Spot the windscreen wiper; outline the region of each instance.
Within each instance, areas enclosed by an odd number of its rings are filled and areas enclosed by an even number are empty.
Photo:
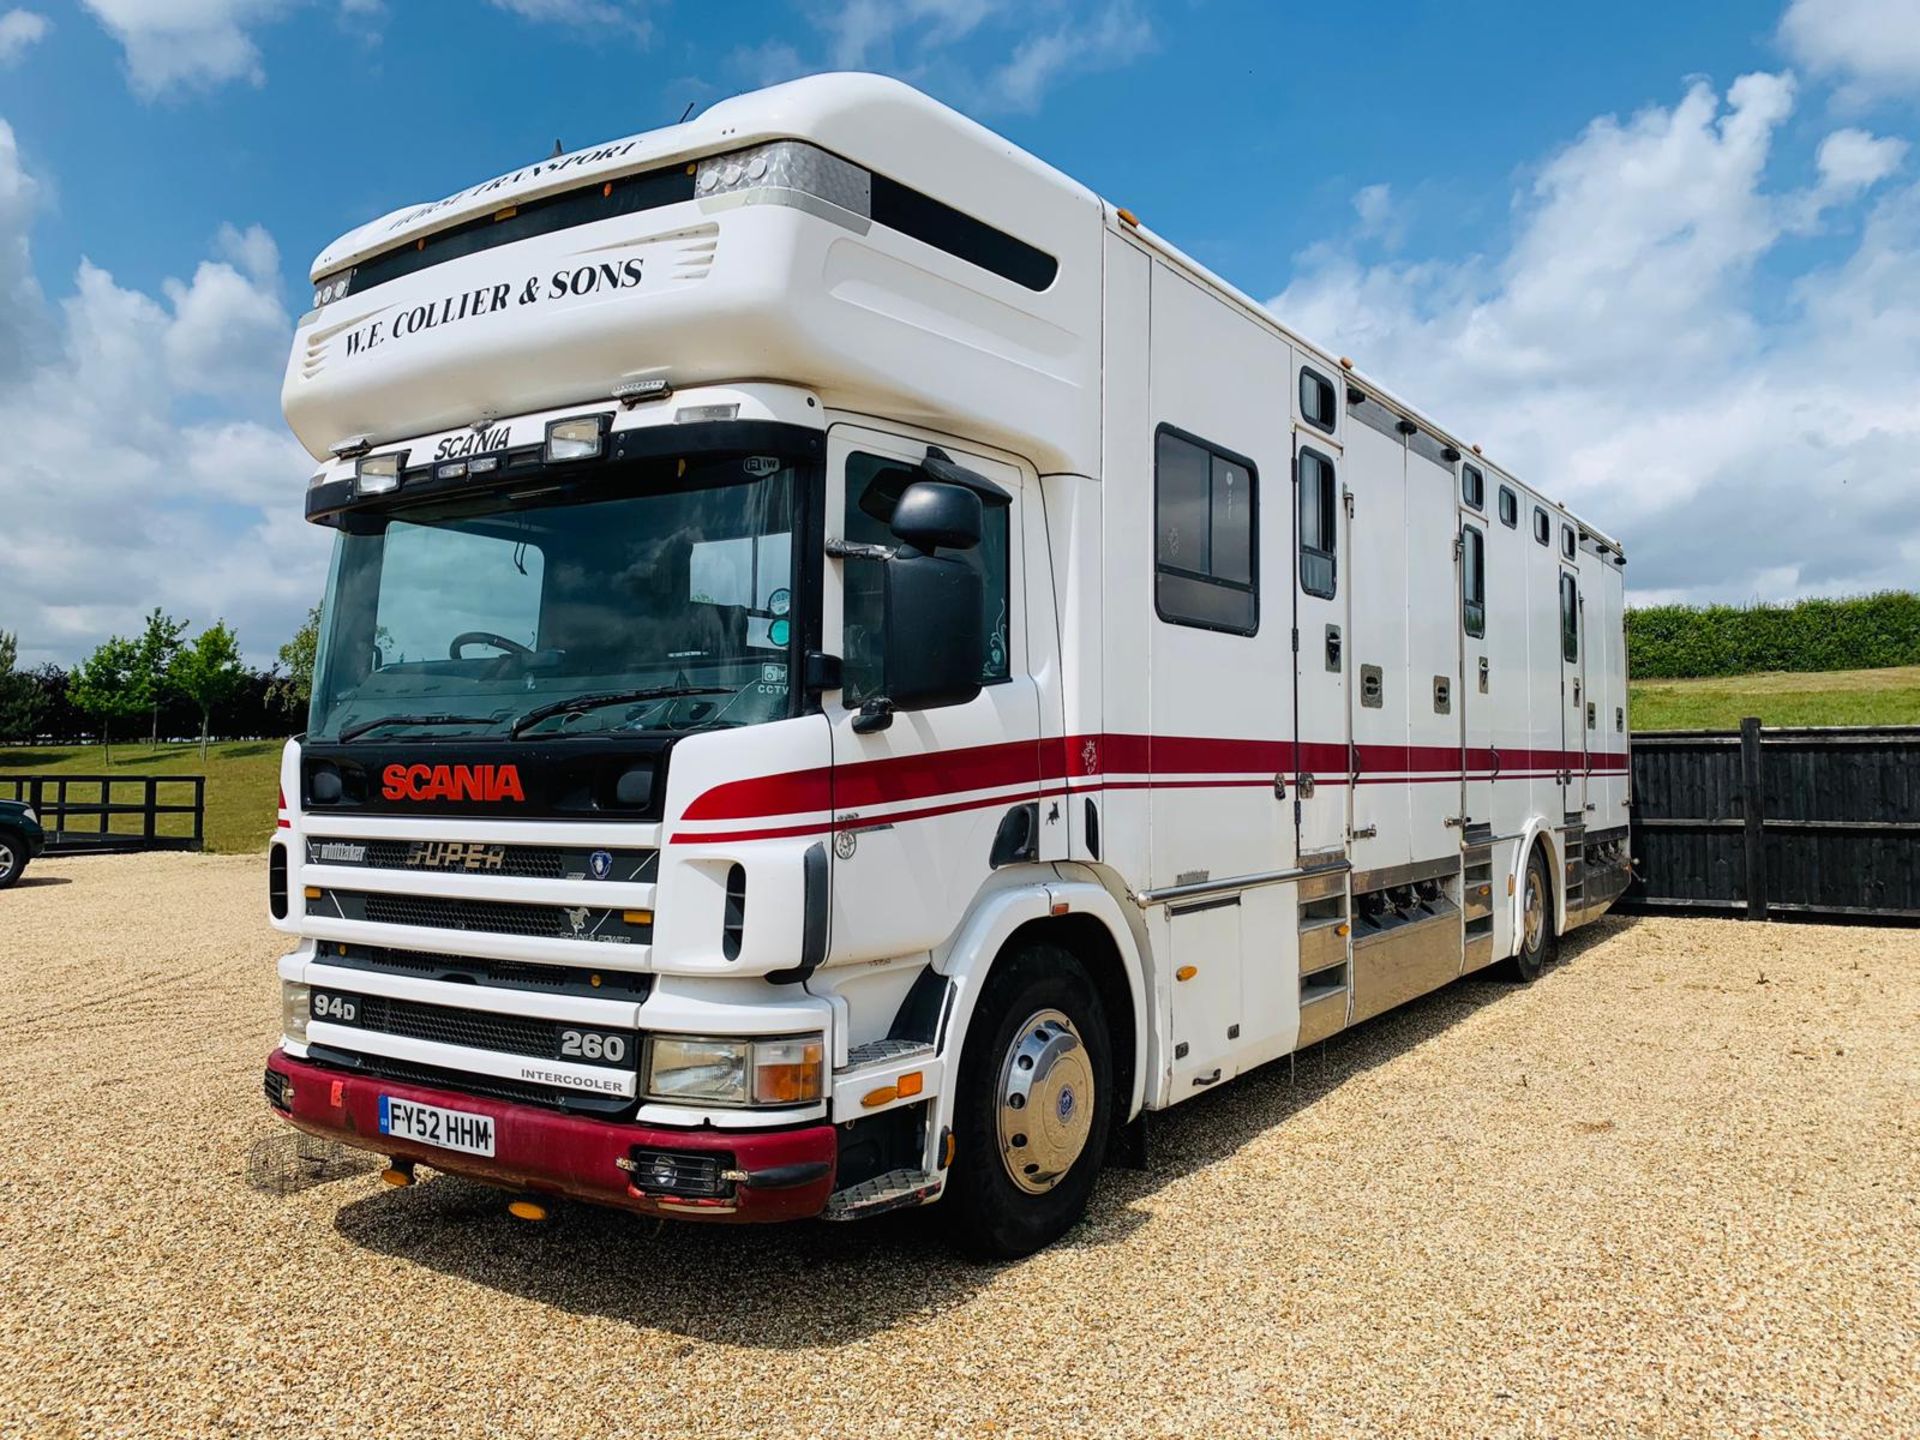
[[[544,719],[560,714],[576,714],[607,705],[713,694],[734,694],[736,687],[707,685],[663,686],[585,694],[543,704],[532,708],[515,719],[507,730],[508,738],[519,738],[523,732]]]
[[[390,715],[375,717],[344,728],[336,738],[336,743],[346,743],[379,727],[390,725],[435,726],[458,724],[488,725],[494,723],[496,717],[438,713]]]

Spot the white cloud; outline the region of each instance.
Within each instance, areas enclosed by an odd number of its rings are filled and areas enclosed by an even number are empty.
[[[200,623],[224,615],[235,624],[250,658],[265,664],[320,591],[326,543],[300,516],[300,495],[312,463],[280,423],[275,402],[292,324],[279,297],[277,248],[263,230],[224,227],[190,280],[166,282],[158,296],[123,287],[104,269],[82,260],[70,296],[52,307],[31,284],[8,283],[24,274],[37,185],[20,164],[11,131],[0,121],[0,434],[0,508],[9,554],[0,571],[0,624],[19,631],[24,661],[73,661],[111,631],[128,631],[155,604]],[[31,365],[7,364],[7,339],[29,336]]]
[[[812,7],[824,52],[815,60],[791,46],[775,42],[739,47],[728,58],[733,72],[752,83],[767,83],[820,69],[871,70],[891,74],[949,98],[961,108],[983,112],[1037,111],[1050,88],[1063,77],[1119,68],[1144,54],[1153,44],[1153,29],[1135,0],[855,0]]]
[[[988,93],[1005,109],[1024,112],[1036,111],[1051,83],[1067,73],[1091,73],[1121,67],[1150,50],[1154,36],[1150,25],[1130,2],[1104,6],[1096,18],[1086,21],[1071,20],[1046,32],[1028,36],[1018,44],[1009,59],[988,77]]]
[[[487,0],[493,7],[538,23],[556,23],[583,28],[612,27],[625,31],[643,41],[651,37],[652,23],[646,12],[646,5],[637,0],[556,0]]]
[[[1863,130],[1848,128],[1833,132],[1825,138],[1816,154],[1823,192],[1838,197],[1847,197],[1872,186],[1889,177],[1899,166],[1908,148],[1907,142],[1901,139],[1876,137]]]
[[[33,11],[16,8],[0,14],[0,66],[11,64],[21,58],[30,47],[45,37],[51,27],[45,17]]]
[[[1745,599],[1910,584],[1920,562],[1920,516],[1911,457],[1920,443],[1920,400],[1910,380],[1920,365],[1920,187],[1871,198],[1899,166],[1905,143],[1842,130],[1826,138],[1809,185],[1775,190],[1765,182],[1774,137],[1793,106],[1789,76],[1745,75],[1723,97],[1697,83],[1674,105],[1594,121],[1575,142],[1546,160],[1516,204],[1512,241],[1496,253],[1419,261],[1367,260],[1366,218],[1349,240],[1307,252],[1297,278],[1273,303],[1283,318],[1361,364],[1549,494],[1569,502],[1628,544],[1630,586],[1644,596]],[[1838,261],[1788,273],[1782,303],[1780,242],[1826,217],[1860,223],[1860,241]]]
[[[237,80],[257,86],[265,81],[259,53],[248,28],[284,13],[290,0],[82,0],[86,6],[123,47],[130,84],[138,95],[150,99],[175,89],[208,89]]]
[[[1792,0],[1779,25],[1779,39],[1796,61],[1815,73],[1833,77],[1870,92],[1911,92],[1920,87],[1920,0]]]

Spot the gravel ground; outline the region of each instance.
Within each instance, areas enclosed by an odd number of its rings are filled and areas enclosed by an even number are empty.
[[[356,1151],[305,1162],[258,1092],[277,1009],[260,860],[159,856],[40,863],[0,911],[0,1435],[302,1436],[354,1431],[442,1436],[1077,1434],[1915,1436],[1920,1414],[1920,932],[1613,918],[1583,933],[1534,987],[1470,980],[1161,1118],[1151,1172],[1110,1171],[1088,1222],[1048,1253],[1001,1269],[961,1265],[942,1248],[939,1210],[852,1227],[673,1229],[576,1206],[535,1228],[509,1219],[496,1193],[445,1177],[389,1192]]]

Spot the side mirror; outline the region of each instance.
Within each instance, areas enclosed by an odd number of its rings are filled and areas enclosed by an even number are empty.
[[[929,554],[937,549],[972,550],[980,545],[983,533],[983,513],[980,495],[962,485],[923,479],[908,486],[899,498],[890,521],[890,530],[904,544]]]
[[[885,563],[885,701],[871,702],[854,724],[856,729],[883,729],[893,710],[916,710],[968,703],[979,693],[985,656],[982,577],[978,568],[962,557],[900,552]]]
[[[984,583],[979,566],[968,557],[937,551],[970,551],[979,546],[984,530],[981,496],[963,485],[923,479],[907,486],[896,505],[889,525],[900,546],[885,562],[884,620],[886,696],[870,700],[853,722],[858,734],[887,729],[896,710],[920,710],[967,703],[979,693],[986,646],[982,615]]]

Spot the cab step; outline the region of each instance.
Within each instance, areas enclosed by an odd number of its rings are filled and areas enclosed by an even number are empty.
[[[901,1168],[887,1172],[835,1193],[828,1200],[822,1218],[833,1221],[850,1220],[923,1203],[937,1195],[943,1186],[944,1178],[940,1173]]]

